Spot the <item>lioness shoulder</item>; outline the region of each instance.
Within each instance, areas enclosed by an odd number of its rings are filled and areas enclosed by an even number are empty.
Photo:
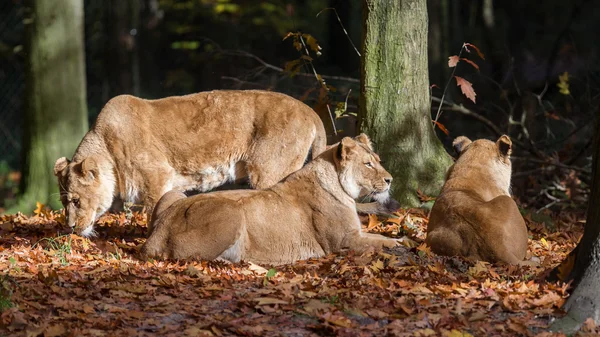
[[[346,247],[359,251],[372,247],[395,246],[396,240],[373,234],[363,233],[356,211],[355,198],[366,195],[375,195],[378,200],[385,201],[388,197],[392,176],[381,166],[379,158],[372,150],[366,136],[361,135],[354,139],[346,137],[340,143],[324,152],[314,160],[279,183],[267,189],[259,190],[237,190],[212,192],[188,197],[177,191],[167,193],[158,203],[152,220],[154,229],[141,250],[144,257],[156,256],[175,259],[196,258],[209,260],[223,259],[235,262],[242,260],[271,265],[291,263],[297,260],[323,256]]]
[[[503,135],[495,142],[483,139],[472,141],[465,137],[457,137],[453,144],[459,156],[447,173],[446,181],[430,213],[426,242],[435,253],[448,256],[458,255],[491,262],[500,261],[516,264],[521,262],[525,258],[527,250],[527,228],[516,204],[510,196],[511,165],[510,158],[512,142],[508,136]]]

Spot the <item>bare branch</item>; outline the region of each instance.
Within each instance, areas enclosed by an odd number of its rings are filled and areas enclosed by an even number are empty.
[[[349,36],[349,35],[342,23],[340,18],[335,8],[326,8],[317,13],[316,17],[317,17],[323,12],[327,10],[333,10],[341,27],[343,30],[350,43],[356,52],[359,57],[361,57],[361,53],[358,50]]]
[[[546,165],[549,166],[554,166],[558,168],[566,169],[575,171],[580,172],[584,174],[590,175],[591,171],[588,170],[580,167],[574,166],[569,165],[558,162],[547,161],[535,159],[534,158],[524,157],[512,156],[511,159],[516,160],[521,160],[527,162]]]
[[[476,119],[481,122],[499,136],[506,134],[496,126],[493,122],[481,115],[467,108],[462,105],[460,105],[446,101],[444,101],[442,105],[446,105],[446,110],[458,112],[470,117]],[[525,149],[533,154],[538,157],[543,157],[539,152],[522,142],[516,139],[512,139],[513,144]],[[432,97],[432,101],[434,101],[441,104],[442,100],[436,97]]]
[[[224,55],[247,57],[253,59],[259,63],[266,68],[279,72],[283,73],[286,71],[282,68],[278,67],[263,60],[257,56],[253,54],[244,51],[236,50],[224,50],[220,53]],[[323,79],[342,81],[353,83],[360,83],[360,80],[355,78],[341,76],[327,75],[319,75]],[[314,74],[306,73],[300,73],[300,72],[295,75],[297,76],[314,77]]]
[[[463,114],[474,118],[478,120],[487,126],[499,136],[503,135],[505,133],[498,128],[495,124],[486,118],[475,112],[470,110],[462,105],[460,105],[446,101],[439,105],[438,111],[440,111],[442,105],[446,105],[445,110],[458,112]],[[436,97],[432,97],[432,101],[439,103],[442,103],[442,99]]]

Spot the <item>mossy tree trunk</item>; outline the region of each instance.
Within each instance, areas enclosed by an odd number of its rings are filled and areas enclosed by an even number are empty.
[[[560,266],[555,274],[567,274],[562,277],[565,282],[571,280],[575,288],[562,308],[567,312],[567,316],[555,322],[550,328],[556,331],[561,330],[566,333],[571,334],[578,330],[586,319],[591,318],[595,320],[596,325],[600,325],[600,204],[600,118],[597,114],[594,144],[592,170],[593,182],[588,207],[587,218],[583,236],[578,245]]]
[[[384,165],[394,177],[392,195],[404,206],[414,206],[418,204],[417,189],[429,195],[437,194],[443,183],[444,175],[452,161],[435,135],[432,125],[430,106],[427,51],[427,26],[428,22],[426,0],[364,0],[361,78],[361,89],[359,114],[361,131],[367,133],[372,139],[378,152],[384,161]]]
[[[23,177],[19,202],[11,211],[18,210],[31,213],[37,201],[56,207],[60,205],[57,182],[53,174],[54,163],[61,156],[71,156],[88,128],[87,118],[84,46],[84,23],[83,0],[39,1],[29,0],[27,4],[25,45],[27,62],[26,75],[24,157]]]

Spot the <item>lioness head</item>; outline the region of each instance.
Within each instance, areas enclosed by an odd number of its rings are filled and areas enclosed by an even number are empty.
[[[93,225],[98,215],[102,214],[112,205],[113,195],[110,182],[101,182],[102,178],[100,171],[98,160],[93,157],[89,157],[79,162],[72,162],[64,157],[57,159],[54,168],[54,173],[58,180],[60,192],[60,198],[65,210],[67,222],[77,233],[83,236],[88,236],[93,235]]]
[[[354,138],[346,137],[338,144],[335,156],[335,162],[338,169],[340,182],[346,193],[355,199],[366,196],[371,196],[379,202],[383,203],[387,201],[389,197],[389,191],[392,180],[392,176],[383,168],[379,156],[372,149],[369,138],[365,134],[361,134]]]
[[[510,139],[507,135],[503,135],[495,142],[484,139],[480,139],[473,141],[466,137],[462,136],[456,138],[453,142],[453,146],[458,155],[458,157],[455,163],[448,173],[448,178],[460,175],[467,175],[475,169],[479,171],[485,170],[486,176],[490,176],[490,181],[484,182],[488,184],[494,184],[509,194],[510,182],[512,168],[511,166],[510,155],[512,151],[512,143]]]

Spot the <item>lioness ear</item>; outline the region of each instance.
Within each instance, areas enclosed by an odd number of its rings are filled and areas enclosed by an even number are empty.
[[[344,137],[340,142],[337,149],[336,154],[337,158],[341,160],[343,160],[347,159],[351,152],[353,152],[355,147],[357,146],[355,141],[352,138],[348,137]]]
[[[81,171],[82,175],[88,179],[93,180],[98,174],[98,165],[95,158],[93,157],[89,157],[84,159],[81,163]]]
[[[366,134],[362,133],[361,134],[355,137],[354,139],[359,142],[365,145],[371,150],[373,150],[372,144],[369,138]]]
[[[510,156],[512,151],[512,142],[510,138],[506,135],[502,135],[497,141],[496,144],[498,148],[501,155],[504,156]]]
[[[54,170],[54,175],[57,176],[58,176],[60,172],[61,172],[67,167],[70,162],[66,157],[62,157],[58,159],[57,159],[55,163]]]
[[[456,153],[460,155],[472,141],[468,138],[464,136],[459,136],[454,140],[452,144],[454,149]]]

